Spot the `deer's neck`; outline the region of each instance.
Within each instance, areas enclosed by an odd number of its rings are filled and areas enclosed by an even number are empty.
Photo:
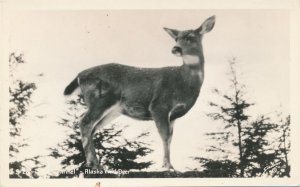
[[[182,56],[183,60],[182,72],[185,79],[192,78],[199,78],[202,83],[204,79],[204,59],[203,55],[195,54],[191,55],[184,55]]]

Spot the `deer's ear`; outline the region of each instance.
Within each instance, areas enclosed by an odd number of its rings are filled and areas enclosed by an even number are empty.
[[[210,17],[204,21],[202,25],[197,29],[195,30],[200,34],[204,34],[211,31],[213,28],[215,24],[215,16],[212,16]]]
[[[179,31],[174,29],[164,28],[165,31],[174,39],[176,39],[178,35]]]

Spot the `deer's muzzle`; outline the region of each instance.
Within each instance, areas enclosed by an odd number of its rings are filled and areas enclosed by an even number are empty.
[[[180,47],[177,46],[173,47],[172,52],[172,53],[177,56],[181,56],[182,54],[182,49]]]

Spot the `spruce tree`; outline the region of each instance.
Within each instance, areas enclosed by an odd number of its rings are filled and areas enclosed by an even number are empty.
[[[244,177],[245,163],[243,152],[243,144],[242,146],[243,138],[243,134],[242,130],[244,125],[247,123],[249,116],[247,113],[247,109],[254,104],[249,102],[245,98],[245,85],[240,83],[238,79],[236,68],[236,58],[229,59],[229,64],[230,70],[228,74],[230,83],[230,93],[222,93],[219,89],[214,89],[213,92],[223,100],[221,104],[214,102],[210,102],[209,105],[213,110],[213,112],[208,113],[207,116],[214,120],[221,121],[224,125],[225,132],[221,132],[225,135],[219,139],[226,141],[230,140],[230,136],[236,136],[236,138],[231,138],[232,144],[238,148],[239,166],[240,173],[240,177]]]
[[[247,100],[245,96],[246,91],[246,87],[239,82],[236,69],[236,59],[234,58],[229,61],[230,69],[229,74],[230,87],[229,92],[224,93],[217,89],[212,90],[214,94],[222,100],[218,102],[209,102],[212,111],[206,115],[212,119],[221,122],[222,126],[221,130],[216,132],[205,133],[213,142],[206,151],[214,154],[223,155],[220,159],[214,160],[210,158],[196,157],[195,159],[201,163],[205,172],[215,177],[256,177],[265,175],[272,176],[289,176],[290,166],[288,160],[288,154],[290,150],[290,131],[289,127],[290,121],[289,117],[277,123],[269,117],[264,115],[260,115],[254,120],[246,111],[254,105]],[[238,160],[234,160],[234,154],[237,154]],[[237,152],[235,153],[232,148],[237,148]]]
[[[17,156],[21,154],[23,149],[28,146],[29,146],[26,140],[22,136],[22,125],[21,121],[27,117],[28,108],[32,102],[31,99],[32,95],[36,89],[36,84],[32,82],[27,82],[16,78],[14,73],[18,66],[25,63],[24,59],[22,54],[11,53],[9,57],[9,73],[10,77],[9,94],[9,132],[10,136],[9,155],[9,173],[10,178],[38,178],[37,169],[41,168],[46,166],[39,161],[40,156],[35,156],[31,158],[27,158],[17,159]]]

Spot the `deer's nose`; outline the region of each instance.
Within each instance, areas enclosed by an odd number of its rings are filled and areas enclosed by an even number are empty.
[[[180,47],[177,46],[173,47],[172,52],[172,53],[177,56],[181,56],[182,54],[182,49]]]

